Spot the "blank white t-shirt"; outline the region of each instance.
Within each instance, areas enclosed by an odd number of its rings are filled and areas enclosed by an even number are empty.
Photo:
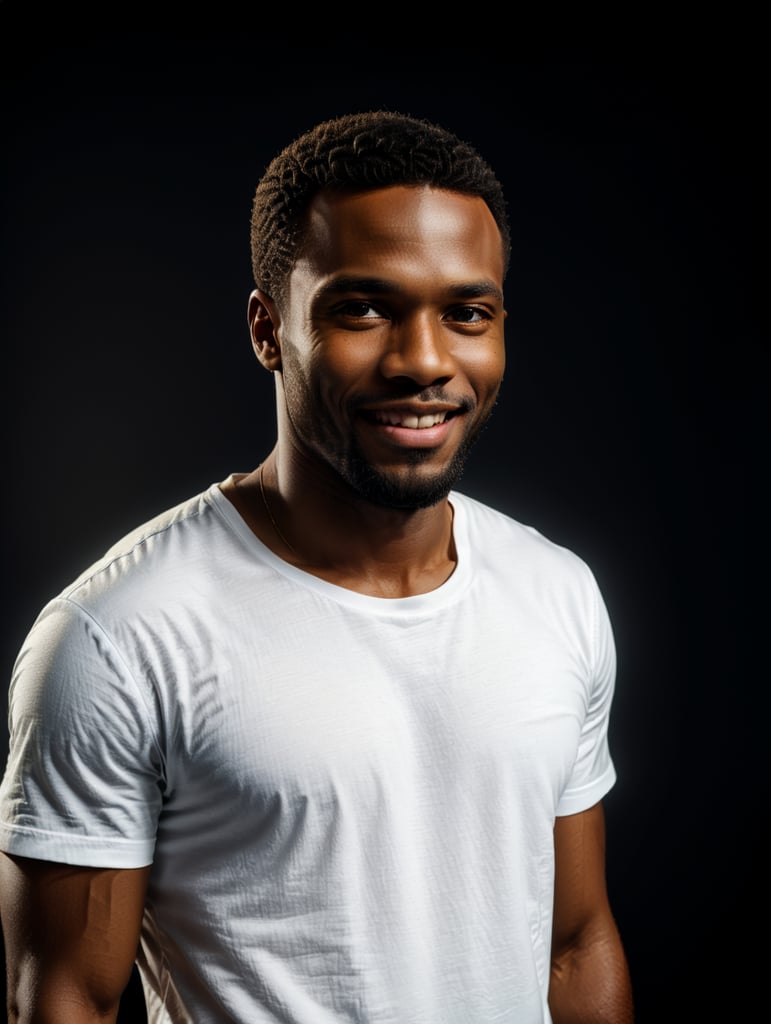
[[[603,797],[616,780],[606,737],[615,677],[615,651],[609,620],[594,577],[580,558],[509,517],[455,491],[451,496],[458,563],[453,576],[431,593],[400,599],[374,598],[333,585],[284,563],[257,539],[216,484],[125,537],[42,611],[19,655],[10,692],[11,749],[0,793],[0,848],[10,853],[79,865],[152,868],[139,960],[151,1024],[264,1024],[548,1024],[554,817],[587,809]]]

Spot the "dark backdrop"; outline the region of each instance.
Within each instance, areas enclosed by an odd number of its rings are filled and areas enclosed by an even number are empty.
[[[759,840],[768,817],[767,675],[759,666],[760,561],[765,535],[755,481],[765,476],[767,356],[760,289],[761,87],[767,85],[749,51],[705,60],[646,53],[646,61],[516,60],[485,33],[459,31],[454,43],[331,34],[321,46],[280,34],[41,33],[4,21],[1,43],[3,125],[2,290],[5,438],[3,678],[38,608],[129,527],[234,471],[251,469],[274,442],[272,388],[252,354],[245,320],[250,281],[248,226],[252,189],[273,152],[318,119],[358,108],[389,107],[441,121],[484,152],[509,192],[515,254],[507,288],[509,362],[501,402],[463,480],[463,488],[574,549],[594,567],[611,612],[619,650],[619,675],[611,739],[620,782],[607,799],[609,886],[630,959],[641,1022],[750,1018],[749,989],[762,960],[749,931],[769,913]],[[129,1024],[142,1020],[133,982],[120,1017]]]

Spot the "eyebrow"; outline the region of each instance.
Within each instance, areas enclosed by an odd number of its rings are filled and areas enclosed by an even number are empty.
[[[343,294],[358,292],[370,295],[402,294],[406,290],[400,285],[390,280],[372,277],[342,276],[333,279],[320,288],[319,296]],[[503,292],[493,281],[484,279],[479,281],[450,285],[448,290],[456,299],[473,299],[491,296],[503,303]]]

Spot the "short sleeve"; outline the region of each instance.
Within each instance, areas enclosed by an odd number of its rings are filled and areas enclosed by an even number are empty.
[[[616,772],[610,753],[608,735],[610,715],[615,686],[617,663],[615,642],[607,608],[593,576],[589,572],[590,588],[586,604],[589,612],[587,625],[588,639],[588,663],[586,712],[582,726],[576,759],[569,782],[562,794],[557,807],[557,816],[574,814],[587,809],[603,798],[616,782]]]
[[[0,790],[0,848],[7,853],[84,866],[131,868],[152,863],[156,828],[162,797],[162,759],[150,707],[108,637],[91,617],[70,600],[56,599],[43,609],[17,657],[9,693],[9,757]]]

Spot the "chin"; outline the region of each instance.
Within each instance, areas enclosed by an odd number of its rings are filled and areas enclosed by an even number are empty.
[[[464,460],[457,456],[445,469],[428,475],[408,470],[397,475],[381,471],[366,463],[357,460],[347,467],[346,479],[350,486],[365,499],[378,506],[396,509],[415,510],[431,507],[445,500],[462,475]]]

